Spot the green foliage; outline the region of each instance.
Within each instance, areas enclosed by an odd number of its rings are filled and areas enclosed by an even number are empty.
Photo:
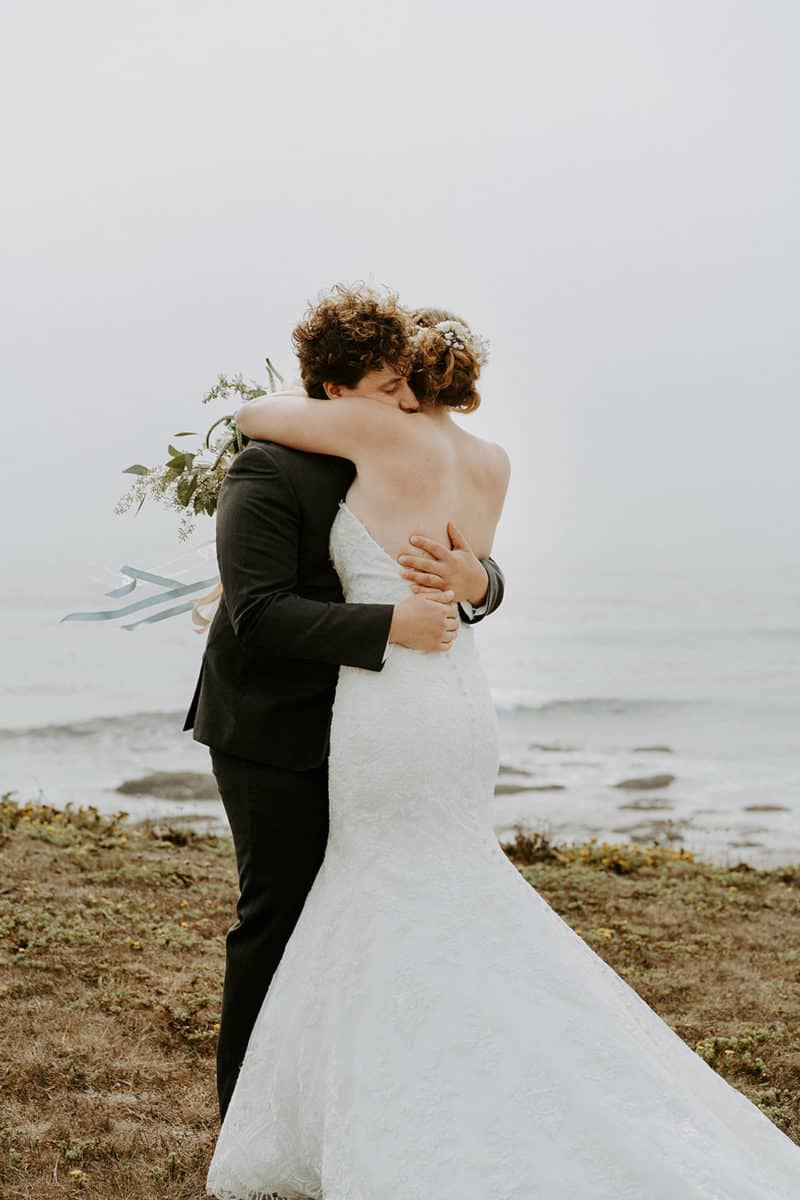
[[[124,469],[123,474],[135,475],[135,480],[128,492],[121,497],[115,508],[117,514],[127,513],[135,504],[137,514],[148,497],[180,513],[179,537],[183,541],[192,533],[196,517],[202,514],[212,516],[216,511],[220,487],[235,455],[243,449],[248,440],[237,428],[231,412],[212,422],[199,446],[193,450],[180,450],[170,441],[167,449],[168,457],[163,465],[151,467],[136,463]],[[233,376],[219,375],[217,381],[201,400],[204,405],[219,400],[236,407],[272,392],[283,379],[268,357],[265,361],[267,386],[244,379],[241,374]],[[182,431],[173,435],[173,439],[200,436],[193,431]]]
[[[219,1027],[217,1016],[218,1001],[216,996],[207,991],[185,991],[177,994],[173,1002],[162,1006],[169,1035],[190,1045],[215,1043]]]
[[[641,845],[634,843],[617,844],[600,841],[594,837],[580,844],[555,845],[544,833],[518,825],[515,829],[515,840],[502,846],[510,860],[519,866],[528,866],[538,863],[552,863],[566,866],[574,864],[598,868],[621,875],[633,875],[650,868],[659,869],[672,864],[694,864],[701,868],[706,864],[696,863],[694,853],[682,848],[676,849],[656,843]]]
[[[60,1150],[65,1160],[70,1163],[82,1161],[86,1155],[87,1151],[95,1149],[93,1143],[90,1139],[70,1139],[57,1142],[57,1149]]]
[[[62,810],[44,803],[32,803],[19,804],[12,799],[13,792],[5,792],[0,797],[0,839],[18,828],[30,836],[61,846],[77,845],[88,840],[106,848],[125,845],[129,837],[122,826],[129,814],[123,811],[111,815],[103,815],[93,806],[75,808],[70,802]]]
[[[760,1029],[751,1027],[734,1036],[710,1036],[700,1040],[695,1046],[695,1052],[711,1066],[729,1075],[742,1075],[759,1080],[766,1080],[768,1073],[765,1061],[760,1052],[771,1043],[780,1043],[786,1040],[786,1030],[782,1028]],[[778,1097],[772,1096],[772,1102],[776,1101]],[[764,1092],[765,1099],[767,1103],[767,1093]]]
[[[755,1093],[755,1102],[768,1118],[781,1129],[786,1130],[791,1120],[791,1108],[784,1100],[784,1092],[780,1089],[771,1087]]]

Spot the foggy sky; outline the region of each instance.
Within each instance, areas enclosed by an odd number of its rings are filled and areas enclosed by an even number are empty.
[[[4,113],[2,438],[4,592],[25,597],[49,573],[65,595],[101,564],[156,563],[176,550],[176,519],[147,506],[137,520],[112,514],[130,461],[159,462],[172,432],[205,428],[215,414],[198,403],[220,370],[259,377],[264,355],[291,366],[289,334],[309,298],[339,279],[391,285],[407,303],[452,306],[493,343],[481,409],[468,426],[508,447],[514,478],[496,552],[506,563],[738,559],[756,568],[795,559],[800,528],[797,476],[800,285],[798,131],[798,8],[787,2],[552,0],[520,2],[304,3],[74,0],[73,4],[4,3],[0,80]]]

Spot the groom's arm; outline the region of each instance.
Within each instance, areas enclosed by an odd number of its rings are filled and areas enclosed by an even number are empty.
[[[217,552],[225,604],[236,636],[243,647],[287,657],[381,670],[394,614],[394,605],[326,603],[296,595],[300,525],[300,512],[293,490],[267,449],[262,444],[247,448],[235,457],[220,491],[217,522]]]
[[[490,557],[479,561],[486,573],[487,581],[486,591],[483,599],[477,606],[464,601],[459,604],[462,619],[469,624],[474,624],[496,611],[502,602],[505,589],[505,580],[502,570],[495,560]]]
[[[414,552],[399,556],[403,576],[412,584],[414,591],[424,593],[446,588],[454,592],[463,621],[473,625],[495,611],[501,604],[504,596],[505,582],[502,570],[493,558],[478,559],[457,527],[452,522],[448,524],[449,547],[418,534],[409,539]]]

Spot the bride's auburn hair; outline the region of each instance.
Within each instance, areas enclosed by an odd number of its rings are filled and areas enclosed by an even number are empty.
[[[411,313],[415,327],[415,360],[409,380],[410,387],[421,402],[448,407],[464,413],[473,412],[480,405],[480,396],[475,386],[480,374],[481,366],[475,348],[469,340],[455,346],[436,326],[443,322],[455,322],[469,330],[468,324],[455,314],[446,310],[434,308],[420,308]]]

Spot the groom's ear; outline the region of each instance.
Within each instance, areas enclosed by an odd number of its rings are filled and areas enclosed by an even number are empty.
[[[337,398],[342,396],[342,385],[330,382],[323,382],[323,388],[327,398]]]

